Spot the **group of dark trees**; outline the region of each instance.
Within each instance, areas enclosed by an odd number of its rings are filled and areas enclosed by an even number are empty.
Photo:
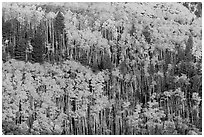
[[[18,60],[25,61],[29,61],[35,63],[42,63],[47,60],[46,59],[47,55],[50,54],[50,50],[48,46],[48,44],[53,44],[56,53],[58,54],[57,57],[61,56],[65,61],[68,57],[66,53],[62,56],[60,51],[61,49],[60,45],[62,45],[62,41],[61,38],[64,37],[66,43],[67,36],[63,33],[65,28],[64,21],[64,16],[62,12],[61,11],[57,11],[57,15],[53,22],[54,24],[54,43],[52,40],[51,35],[49,30],[47,35],[48,37],[47,42],[45,39],[46,35],[42,27],[44,25],[40,25],[36,30],[31,30],[33,29],[26,30],[26,28],[22,29],[19,28],[20,24],[18,20],[14,19],[13,21],[6,21],[6,23],[3,19],[2,25],[3,41],[5,48],[5,53],[9,53],[10,57]],[[100,61],[96,63],[92,62],[88,62],[85,54],[83,55],[79,58],[77,60],[84,65],[91,67],[95,72],[107,69],[110,70],[113,68],[113,63],[112,65],[111,60],[107,53],[100,60]],[[14,45],[9,40],[8,44],[5,44],[5,42],[10,36],[14,36],[15,38],[16,45]],[[7,54],[3,56],[3,61],[6,61]],[[31,45],[32,51],[28,52],[27,51],[30,47]],[[51,29],[49,25],[47,30]],[[51,57],[56,59],[56,56]]]
[[[32,32],[33,30],[20,29],[18,28],[19,24],[18,20],[14,20],[15,27],[14,25],[13,27],[11,21],[3,21],[3,22],[2,30],[3,36],[4,43],[8,37],[12,36],[16,37],[16,43],[15,47],[10,41],[8,44],[4,44],[6,50],[5,53],[9,53],[10,57],[18,60],[25,61],[29,61],[35,63],[42,63],[45,61],[46,55],[50,54],[49,46],[48,48],[47,45],[51,43],[52,43],[52,41],[51,34],[48,34],[48,43],[46,43],[45,39],[45,35],[44,31],[40,25],[34,32]],[[57,14],[58,13],[54,21],[54,30],[55,34],[54,42],[53,44],[55,48],[55,52],[57,52],[58,56],[62,56],[59,51],[61,50],[61,47],[57,45],[62,45],[60,38],[64,37],[66,43],[67,36],[63,33],[65,27],[64,24],[64,17],[62,12],[58,10]],[[107,70],[105,69],[111,70],[113,67],[113,63],[112,65],[111,60],[107,53],[96,63],[92,62],[90,63],[88,62],[85,54],[83,55],[79,58],[77,60],[84,65],[91,67],[93,71],[98,72],[96,71]],[[32,51],[30,52],[25,52],[28,50],[30,45],[32,47]],[[3,55],[3,61],[6,61],[6,56],[8,55]],[[65,60],[69,57],[65,55],[64,57],[63,55],[63,60]]]
[[[19,23],[17,20],[13,20],[13,23],[15,26],[12,25],[11,21],[2,22],[3,25],[2,26],[3,42],[2,42],[5,49],[5,52],[3,52],[3,61],[7,61],[6,58],[8,55],[9,53],[10,58],[14,58],[18,60],[25,61],[35,62],[42,63],[43,61],[43,55],[45,52],[43,34],[41,29],[39,28],[37,29],[35,34],[33,35],[25,29],[22,30],[21,31],[19,27],[18,29]],[[15,37],[15,46],[11,41],[11,39],[7,39],[12,37]],[[30,52],[26,53],[28,51],[26,50],[31,50]],[[5,41],[8,41],[6,44]]]

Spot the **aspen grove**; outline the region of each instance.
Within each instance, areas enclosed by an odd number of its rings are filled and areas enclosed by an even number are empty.
[[[2,132],[6,135],[126,135],[202,135],[202,3],[198,2],[159,3],[131,2],[110,2],[96,3],[92,2],[80,3],[27,3],[3,2],[2,7]]]

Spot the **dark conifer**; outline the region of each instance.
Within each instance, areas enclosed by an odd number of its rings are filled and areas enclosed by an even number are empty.
[[[44,47],[43,42],[43,38],[38,32],[32,40],[31,38],[31,45],[33,46],[32,59],[34,62],[42,63],[43,61]]]
[[[55,32],[59,33],[57,34],[62,34],[63,33],[63,29],[65,28],[64,22],[64,18],[63,13],[59,11],[55,19],[54,26]]]
[[[20,39],[20,41],[18,41],[17,45],[16,45],[14,53],[15,53],[15,59],[23,61],[25,61],[26,57],[26,51],[25,53],[27,43],[26,39]]]

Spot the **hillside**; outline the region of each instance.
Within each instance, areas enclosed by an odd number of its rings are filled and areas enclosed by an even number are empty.
[[[2,105],[2,127],[3,134],[10,134],[17,135],[21,134],[32,135],[53,134],[62,135],[173,135],[202,134],[202,11],[202,3],[155,3],[117,3],[113,2],[95,3],[88,2],[84,3],[2,3]]]

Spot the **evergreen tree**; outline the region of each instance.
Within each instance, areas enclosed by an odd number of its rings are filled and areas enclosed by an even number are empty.
[[[40,63],[44,62],[43,61],[43,59],[44,49],[45,51],[44,47],[43,38],[41,34],[37,33],[36,33],[34,37],[34,38],[31,39],[31,44],[33,47],[32,57],[32,61]]]

